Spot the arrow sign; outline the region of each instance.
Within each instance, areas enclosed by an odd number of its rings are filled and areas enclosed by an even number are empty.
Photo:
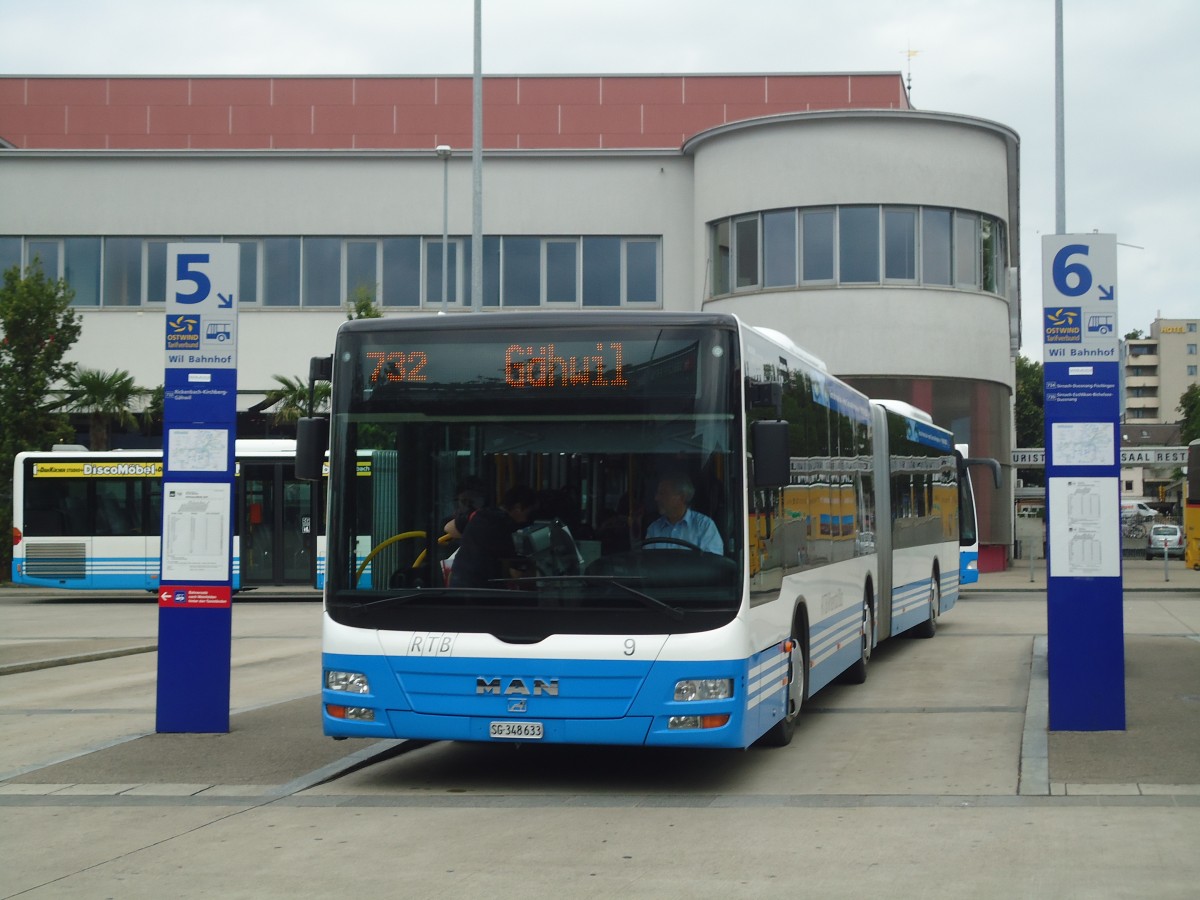
[[[1099,299],[1103,301],[1110,301],[1114,300],[1115,294],[1115,288],[1111,286],[1098,285],[1100,294]]]
[[[219,303],[218,304],[218,308],[223,309],[233,309],[233,297],[232,293],[228,295],[223,294],[218,292]],[[1110,297],[1106,299],[1111,299],[1111,295]]]

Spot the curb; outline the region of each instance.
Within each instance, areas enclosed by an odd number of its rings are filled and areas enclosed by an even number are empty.
[[[23,673],[57,667],[146,653],[157,652],[157,644],[123,648],[66,656],[32,660],[25,662],[0,665],[0,676]]]

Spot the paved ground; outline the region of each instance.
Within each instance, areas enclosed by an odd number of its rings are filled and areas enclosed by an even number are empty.
[[[1100,785],[1117,792],[1162,791],[1162,785],[1200,785],[1200,653],[1200,572],[1187,571],[1181,564],[1125,560],[1125,593],[1152,592],[1175,609],[1127,617],[1126,658],[1126,732],[1047,732],[1045,639],[1035,641],[1022,768],[1022,793],[1090,793]],[[377,756],[397,753],[397,742],[334,742],[312,727],[319,701],[315,695],[232,715],[228,735],[147,734],[30,771],[10,771],[0,786],[0,794],[51,791],[51,786],[112,785],[104,792],[153,791],[152,785],[177,785],[176,792],[291,792],[359,767]],[[0,675],[88,659],[154,652],[154,642],[104,637],[0,645]],[[1045,593],[1044,561],[1036,561],[1032,570],[1019,564],[1005,572],[986,574],[965,592],[965,603],[1000,592]],[[1145,633],[1129,632],[1131,624]]]
[[[780,751],[687,757],[605,750],[434,745],[414,753],[398,742],[333,742],[316,733],[316,694],[247,708],[233,715],[229,735],[126,734],[85,752],[25,765],[0,762],[0,897],[311,896],[351,892],[393,896],[595,897],[864,896],[983,896],[1194,897],[1200,878],[1200,660],[1200,575],[1173,563],[1166,581],[1161,563],[1126,561],[1126,732],[1047,733],[1044,572],[1019,568],[982,576],[930,645],[885,645],[871,682],[817,695],[807,741]],[[77,655],[113,651],[112,668],[144,666],[154,643],[107,633],[64,641],[0,641],[0,671],[24,680]],[[315,630],[235,653],[235,660],[265,675],[284,641],[313,642]],[[45,712],[10,709],[4,721],[7,741]],[[899,782],[880,781],[880,762],[902,755],[909,775]],[[301,648],[296,666],[277,678],[306,683],[312,651]],[[104,682],[95,694],[119,712],[129,703]],[[913,675],[950,678],[961,693],[933,690]],[[886,718],[885,741],[866,740]],[[944,660],[944,669],[927,670],[930,658]],[[88,719],[101,724],[106,713],[98,707]]]

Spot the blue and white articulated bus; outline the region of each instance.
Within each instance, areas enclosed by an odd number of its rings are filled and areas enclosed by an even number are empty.
[[[714,747],[788,743],[807,698],[835,679],[863,682],[877,642],[905,631],[930,637],[958,594],[958,472],[951,436],[910,406],[871,403],[787,338],[726,315],[612,311],[358,320],[342,324],[332,358],[314,361],[313,372],[334,382],[330,420],[302,420],[296,461],[299,476],[318,478],[329,439],[329,507],[323,638],[323,724],[330,736]],[[439,542],[467,484],[492,505],[518,484],[536,491],[537,505],[528,522],[513,523],[512,549],[487,581],[460,587],[445,576],[451,545]],[[704,549],[683,539],[647,538],[661,480],[682,478],[692,511],[710,518],[720,537]],[[370,490],[357,481],[363,456],[370,458]]]
[[[13,551],[12,580],[18,584],[76,590],[156,590],[159,582],[162,505],[162,450],[88,451],[74,446],[55,450],[22,452],[15,458],[13,482]],[[233,550],[233,586],[236,591],[269,585],[311,586],[322,577],[324,540],[314,505],[314,484],[294,478],[295,444],[293,440],[237,440]]]

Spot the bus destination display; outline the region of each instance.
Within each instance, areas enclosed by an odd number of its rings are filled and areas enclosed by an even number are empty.
[[[565,356],[559,353],[553,343],[537,347],[512,343],[506,348],[504,356],[505,384],[510,387],[535,389],[542,387],[586,387],[590,386],[621,387],[629,386],[624,374],[623,342],[595,343],[595,353]],[[367,351],[364,356],[373,363],[368,380],[372,387],[384,383],[423,383],[428,381],[429,350],[397,351]]]

